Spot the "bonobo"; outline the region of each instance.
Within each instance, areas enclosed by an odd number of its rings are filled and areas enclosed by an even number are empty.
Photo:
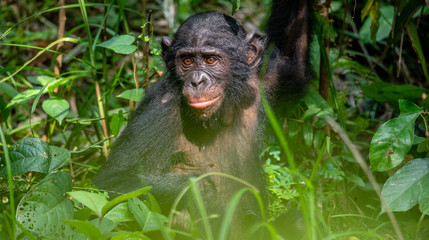
[[[265,183],[261,161],[259,156],[264,147],[264,133],[267,122],[259,91],[265,91],[267,97],[272,106],[278,109],[290,100],[298,98],[304,91],[311,77],[308,65],[308,48],[311,31],[312,5],[310,0],[301,1],[291,0],[274,0],[272,4],[272,12],[267,25],[267,36],[254,33],[247,33],[239,22],[232,17],[216,12],[199,13],[186,20],[171,39],[164,37],[162,41],[162,55],[168,71],[162,80],[150,87],[145,98],[136,109],[126,127],[115,142],[108,160],[96,178],[95,183],[99,188],[124,193],[138,189],[144,186],[152,186],[151,193],[155,196],[164,212],[169,212],[172,203],[180,191],[188,185],[188,178],[210,172],[220,172],[237,177],[257,187],[264,193]],[[214,175],[202,180],[199,185],[208,213],[222,215],[231,197],[245,185],[222,176]],[[248,216],[258,216],[259,208],[253,196],[249,194],[243,197],[236,212],[237,216],[234,221],[240,221]],[[262,61],[268,49],[272,49],[264,76],[260,76]],[[261,77],[264,83],[260,85]]]

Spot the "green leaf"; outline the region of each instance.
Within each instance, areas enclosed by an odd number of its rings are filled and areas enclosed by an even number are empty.
[[[56,172],[46,176],[42,181],[34,186],[26,193],[17,206],[16,219],[24,228],[41,236],[53,239],[68,239],[72,231],[70,227],[59,220],[73,219],[73,204],[67,197],[66,192],[71,191],[72,187],[72,179],[68,173],[60,172]]]
[[[417,54],[420,61],[423,72],[427,82],[429,83],[429,74],[428,69],[425,58],[425,55],[422,48],[419,36],[417,31],[417,27],[415,25],[412,21],[410,21],[407,26],[408,33],[410,36],[410,40],[411,38],[413,48]]]
[[[10,107],[14,105],[21,104],[28,102],[30,100],[34,99],[39,93],[42,88],[36,87],[35,88],[29,89],[25,91],[14,96],[7,105],[6,108]]]
[[[25,138],[16,142],[9,150],[10,159],[12,170],[12,175],[15,176],[20,175],[27,172],[32,171],[48,174],[51,163],[51,149],[49,145],[41,139],[35,138]],[[6,177],[7,173],[4,158],[2,158],[0,162],[0,177]]]
[[[102,211],[102,215],[104,215],[108,212],[115,206],[127,200],[132,198],[137,197],[147,192],[152,188],[151,186],[147,186],[137,190],[121,195],[115,198],[104,205]]]
[[[164,223],[168,221],[168,218],[160,214],[155,212],[151,212],[147,206],[141,201],[138,198],[128,199],[128,206],[131,212],[141,227],[143,231],[149,231],[158,230],[162,227]]]
[[[132,232],[120,233],[112,237],[111,240],[151,240],[151,238],[147,237],[140,232],[134,231],[136,232]]]
[[[116,136],[118,135],[121,128],[125,122],[125,120],[123,116],[123,112],[121,109],[119,112],[114,114],[111,118],[110,123],[110,129],[112,134]]]
[[[420,153],[425,152],[429,152],[429,139],[425,139],[425,140],[418,144],[417,148],[417,152]]]
[[[427,187],[423,187],[421,194],[419,196],[419,210],[423,213],[427,215],[429,215],[429,188]],[[425,186],[427,186],[426,184]]]
[[[304,141],[306,146],[309,147],[312,145],[313,139],[313,128],[311,124],[312,123],[306,123],[308,124],[304,124],[303,129],[303,133]]]
[[[72,192],[67,193],[73,197],[73,199],[74,199],[78,201],[90,209],[95,212],[98,217],[102,217],[102,210],[103,208],[108,202],[104,195],[96,193],[92,193],[84,191],[76,191]]]
[[[405,99],[411,101],[416,101],[420,100],[422,94],[428,90],[426,89],[420,88],[416,86],[406,84],[400,85],[395,85],[388,83],[384,82],[377,80],[379,81],[375,81],[370,85],[365,85],[361,86],[362,91],[366,97],[382,103],[387,102],[394,104],[397,103],[397,99]]]
[[[71,156],[71,155],[70,151],[64,148],[54,146],[50,146],[51,150],[51,155],[52,157],[51,162],[49,168],[49,172],[51,172],[54,170],[55,170],[60,167],[69,160],[70,160]]]
[[[408,163],[387,180],[382,189],[382,195],[393,212],[394,211],[406,211],[412,208],[418,203],[420,204],[420,208],[423,213],[427,213],[428,208],[429,176],[429,158],[422,159],[414,159]],[[385,212],[384,207],[381,212],[381,213]]]
[[[50,84],[56,80],[56,78],[49,76],[43,75],[39,75],[41,76],[29,76],[28,79],[30,82],[41,85],[42,86],[46,86]]]
[[[136,102],[140,102],[144,97],[144,89],[140,88],[138,89],[134,89],[126,90],[116,97],[123,98],[129,100],[135,101]]]
[[[302,119],[306,119],[307,118],[315,115],[319,118],[323,118],[327,116],[331,117],[331,118],[335,119],[334,112],[330,105],[329,104],[318,92],[313,89],[309,89],[308,93],[305,95],[304,100],[305,104],[307,105],[308,109],[305,113]]]
[[[128,205],[128,203],[121,203],[117,205],[107,213],[104,217],[109,219],[113,222],[121,222],[134,221],[136,220],[134,216],[130,211]]]
[[[3,94],[6,94],[2,96],[8,95],[6,96],[13,97],[20,93],[13,87],[8,83],[4,82],[2,83],[0,83],[0,92],[3,92]]]
[[[382,125],[373,136],[370,146],[370,160],[373,170],[378,171],[385,171],[394,167],[400,164],[410,149],[412,145],[414,137],[414,123],[421,112],[421,110],[418,112],[404,113]]]
[[[365,5],[363,9],[361,11],[361,21],[363,21],[370,11],[374,3],[374,0],[367,0]]]
[[[370,13],[370,18],[365,19],[362,26],[359,31],[359,36],[364,44],[372,43],[374,40],[374,36],[377,43],[387,38],[391,32],[394,15],[394,7],[391,5],[386,5],[378,6],[378,1],[375,0],[376,4],[372,4],[370,10],[369,15]]]
[[[399,102],[399,106],[401,113],[402,114],[406,114],[408,113],[413,114],[418,113],[419,115],[422,111],[422,109],[417,105],[411,102],[406,100],[400,99]]]
[[[378,1],[374,1],[373,6],[371,9],[370,13],[370,17],[372,21],[370,28],[371,30],[371,41],[372,39],[375,43],[376,41],[377,33],[380,26],[379,20],[380,18],[380,14]]]
[[[43,100],[42,106],[43,110],[50,116],[54,118],[61,124],[62,120],[66,117],[69,111],[69,106],[70,108],[68,101],[62,98],[56,97],[52,97],[48,99],[44,101]]]
[[[233,4],[232,9],[232,15],[233,15],[239,10],[240,6],[240,0],[231,0],[232,2],[232,6]]]
[[[62,220],[62,222],[66,223],[75,228],[81,233],[87,237],[92,240],[99,240],[101,236],[100,230],[95,226],[89,222],[85,221],[77,220]]]
[[[124,54],[130,54],[134,52],[137,48],[137,46],[131,44],[135,41],[135,37],[130,35],[119,35],[97,45],[97,46],[106,48],[111,50],[117,53]]]

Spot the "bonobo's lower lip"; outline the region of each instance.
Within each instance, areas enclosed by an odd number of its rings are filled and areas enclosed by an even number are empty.
[[[194,108],[199,109],[205,108],[211,105],[217,101],[219,100],[219,95],[218,97],[205,101],[199,101],[189,102],[189,105]]]

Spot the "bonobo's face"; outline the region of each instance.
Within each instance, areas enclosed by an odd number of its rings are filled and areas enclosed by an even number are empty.
[[[216,48],[205,46],[198,46],[196,47],[189,47],[183,48],[177,51],[175,59],[176,72],[183,84],[182,93],[186,100],[189,107],[193,109],[196,114],[200,119],[205,120],[211,117],[220,107],[225,97],[224,91],[227,82],[230,77],[229,63],[230,63],[226,53]]]
[[[175,81],[179,79],[182,95],[186,106],[186,110],[190,109],[200,120],[217,119],[217,116],[226,115],[234,108],[245,108],[251,105],[255,98],[255,90],[247,83],[251,72],[256,69],[263,55],[264,44],[262,35],[254,34],[247,34],[238,21],[221,13],[207,12],[194,15],[185,21],[175,34],[172,41],[165,36],[161,42],[163,57],[168,69],[173,75]]]

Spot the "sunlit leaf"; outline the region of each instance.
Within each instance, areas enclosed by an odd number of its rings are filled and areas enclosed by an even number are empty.
[[[37,87],[35,88],[29,89],[14,96],[7,105],[6,107],[10,107],[17,104],[20,104],[28,102],[30,100],[34,99],[38,95],[42,88]]]
[[[148,207],[141,201],[138,198],[128,199],[128,204],[130,211],[134,216],[137,221],[141,227],[143,231],[147,231],[160,230],[163,225],[163,223],[167,222],[168,218],[158,213],[150,211]]]
[[[66,117],[69,111],[69,106],[70,108],[68,101],[62,98],[56,97],[52,97],[48,99],[44,101],[43,100],[42,106],[43,110],[50,116],[54,118],[61,124],[62,120]]]
[[[130,100],[137,102],[140,102],[144,97],[144,89],[142,88],[138,88],[140,89],[132,89],[123,91],[121,94],[117,96],[117,97],[125,99]]]
[[[97,46],[106,48],[111,50],[117,53],[124,54],[130,54],[134,52],[137,48],[137,46],[131,44],[135,41],[135,37],[130,35],[119,35],[97,45]]]
[[[88,192],[84,191],[75,191],[73,192],[69,192],[68,194],[74,199],[78,201],[96,213],[97,216],[101,217],[102,215],[102,210],[104,206],[108,203],[108,201],[105,196],[101,194]]]

